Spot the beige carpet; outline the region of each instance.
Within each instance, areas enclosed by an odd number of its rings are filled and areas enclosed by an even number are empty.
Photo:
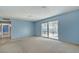
[[[31,37],[29,38],[21,38],[18,40],[13,40],[9,41],[11,40],[7,41],[3,40],[2,43],[0,41],[0,52],[3,53],[3,52],[8,53],[66,53],[64,52],[68,53],[66,52],[71,53],[69,52],[73,53],[75,52],[78,53],[79,51],[79,46],[78,45],[74,45],[66,43],[51,39],[44,38],[38,37]]]

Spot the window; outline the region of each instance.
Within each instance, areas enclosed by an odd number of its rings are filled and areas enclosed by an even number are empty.
[[[41,36],[46,37],[48,37],[47,30],[47,23],[42,23],[41,26]]]
[[[3,32],[8,32],[8,25],[3,25]]]

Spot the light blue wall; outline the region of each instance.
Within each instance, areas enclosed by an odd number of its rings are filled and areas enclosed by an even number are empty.
[[[25,37],[29,37],[34,35],[34,26],[33,22],[26,21],[18,20],[12,20],[12,37],[13,39],[18,38]]]
[[[37,25],[35,25],[36,29],[36,36],[40,36],[41,34],[41,29],[40,31],[41,27],[41,23],[44,22],[58,20],[59,21],[58,28],[59,40],[62,41],[68,42],[76,44],[79,44],[79,10],[77,10],[72,12],[66,13],[52,17],[39,21],[38,20],[35,24]]]
[[[79,44],[79,10],[78,10],[76,11],[75,11],[71,13],[65,14],[61,16],[57,19],[59,19],[59,39],[62,41],[70,42],[75,44]]]

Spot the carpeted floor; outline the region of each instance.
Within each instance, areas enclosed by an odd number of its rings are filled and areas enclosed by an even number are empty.
[[[17,39],[13,40],[4,41],[6,40],[4,40],[0,42],[0,52],[3,53],[78,53],[79,51],[79,46],[78,45],[74,45],[62,42],[56,40],[50,39],[39,37],[32,37],[28,38],[22,38],[15,40]],[[2,43],[1,44],[1,42],[2,42]]]

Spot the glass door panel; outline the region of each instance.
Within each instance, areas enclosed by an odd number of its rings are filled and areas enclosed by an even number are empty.
[[[58,21],[51,21],[53,22],[48,22],[49,26],[48,25],[49,29],[49,38],[53,38],[58,39]]]
[[[42,23],[41,26],[41,36],[46,37],[48,37],[47,30],[47,23]]]

